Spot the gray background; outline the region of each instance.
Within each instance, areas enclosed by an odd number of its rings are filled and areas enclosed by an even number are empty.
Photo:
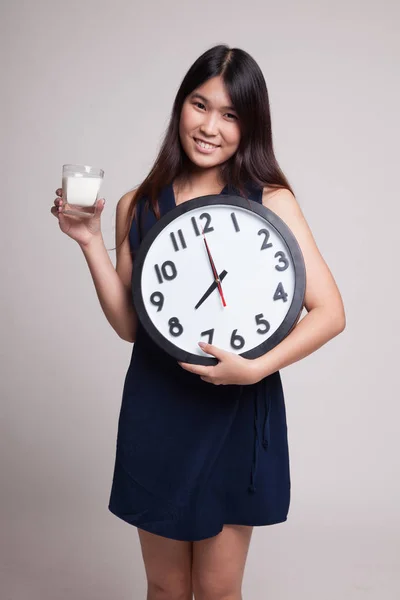
[[[121,195],[142,181],[154,160],[180,81],[196,57],[218,42],[246,49],[261,65],[269,89],[276,155],[295,191],[319,247],[336,280],[346,305],[347,329],[314,354],[282,370],[287,407],[292,478],[292,501],[287,524],[254,529],[244,580],[244,598],[281,600],[394,599],[399,598],[399,408],[398,404],[399,314],[398,190],[399,126],[399,7],[395,1],[276,2],[250,0],[194,3],[117,0],[110,2],[1,1],[2,113],[1,237],[2,403],[0,450],[2,464],[1,527],[2,598],[16,600],[123,600],[144,598],[146,585],[136,530],[109,513],[107,508],[113,468],[117,425],[123,382],[133,347],[116,336],[102,312],[80,246],[59,231],[58,222],[50,213],[55,190],[61,183],[61,164],[69,162],[92,164],[105,169],[103,231],[107,249],[115,246],[115,206]]]

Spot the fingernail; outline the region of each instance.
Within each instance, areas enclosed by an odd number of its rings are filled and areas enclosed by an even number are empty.
[[[205,348],[206,347],[206,343],[202,342],[198,342],[198,344],[201,348]]]

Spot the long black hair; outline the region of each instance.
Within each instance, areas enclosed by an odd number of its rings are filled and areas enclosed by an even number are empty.
[[[285,188],[293,192],[275,157],[273,147],[269,98],[266,83],[262,72],[256,61],[244,50],[237,48],[230,48],[226,45],[216,45],[205,52],[195,61],[186,74],[180,86],[173,104],[170,120],[158,155],[148,175],[136,190],[128,210],[127,228],[122,240],[128,235],[132,220],[135,216],[137,203],[144,195],[158,219],[160,215],[158,199],[162,187],[172,183],[178,176],[187,174],[188,166],[188,159],[180,141],[179,132],[180,117],[183,104],[189,94],[213,77],[221,76],[239,119],[241,135],[239,146],[234,155],[221,166],[221,175],[225,184],[235,187],[243,196],[247,197],[245,183],[249,181],[260,187]]]

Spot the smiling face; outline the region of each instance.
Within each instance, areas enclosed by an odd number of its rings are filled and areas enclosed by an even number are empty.
[[[201,168],[210,168],[217,167],[228,160],[237,151],[240,140],[240,128],[237,114],[233,106],[222,79],[219,75],[211,79],[196,89],[185,99],[181,113],[179,129],[180,139],[185,152],[188,157],[195,166]]]

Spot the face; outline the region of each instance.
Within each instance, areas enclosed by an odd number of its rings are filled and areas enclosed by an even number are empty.
[[[219,76],[211,79],[196,89],[186,98],[182,108],[179,129],[180,139],[185,152],[195,166],[201,168],[213,168],[227,161],[237,150],[240,140],[240,129],[238,117],[221,77]]]

